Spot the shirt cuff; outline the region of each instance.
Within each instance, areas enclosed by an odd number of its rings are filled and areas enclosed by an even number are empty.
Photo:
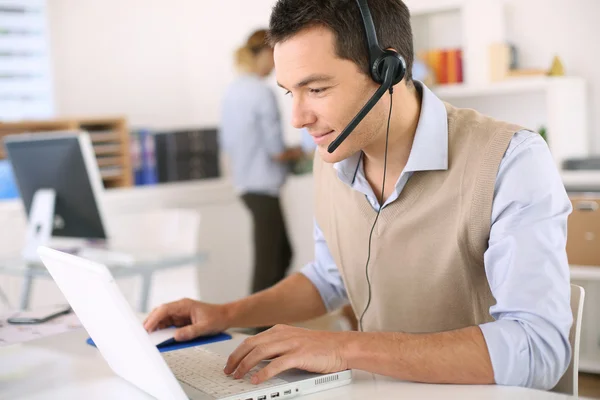
[[[488,350],[493,368],[495,381],[497,385],[518,386],[526,386],[529,375],[529,357],[527,336],[525,331],[518,321],[511,320],[499,320],[484,324],[479,326],[483,334]]]
[[[310,280],[320,293],[323,302],[328,312],[334,311],[346,303],[347,299],[339,295],[331,283],[328,282],[322,275],[319,269],[315,265],[314,263],[309,263],[299,271]]]

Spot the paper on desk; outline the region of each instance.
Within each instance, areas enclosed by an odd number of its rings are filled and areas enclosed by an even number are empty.
[[[61,316],[40,324],[9,324],[6,319],[15,313],[11,312],[0,316],[0,347],[41,338],[82,328],[81,324],[74,312]]]

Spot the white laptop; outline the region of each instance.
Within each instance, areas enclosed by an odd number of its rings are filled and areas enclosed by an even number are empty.
[[[228,356],[244,339],[240,336],[231,340],[160,353],[120,291],[109,271],[105,265],[45,247],[38,247],[39,256],[106,361],[116,374],[158,399],[193,399],[260,400],[285,399],[341,386],[351,382],[351,371],[328,374],[314,374],[298,370],[287,371],[260,385],[254,385],[249,382],[252,372],[241,381],[227,376],[222,372]]]

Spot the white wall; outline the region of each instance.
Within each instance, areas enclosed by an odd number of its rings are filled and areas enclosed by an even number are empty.
[[[230,0],[226,1],[186,0],[163,1],[159,0],[50,0],[48,6],[56,86],[57,109],[60,115],[92,115],[125,114],[133,127],[166,128],[217,124],[219,120],[220,99],[224,89],[234,77],[233,53],[253,30],[267,26],[273,0]],[[297,131],[288,127],[286,136],[290,142],[300,141]],[[269,81],[275,87],[274,78]]]
[[[267,26],[273,0],[224,0],[218,1],[196,0],[173,0],[168,2],[160,0],[50,0],[48,4],[56,85],[58,112],[63,115],[126,114],[132,126],[165,127],[217,124],[219,117],[219,100],[224,88],[235,75],[231,55],[253,29]],[[596,22],[600,12],[600,0],[497,0],[506,3],[507,35],[519,48],[523,67],[548,67],[554,54],[560,55],[569,74],[582,76],[589,81],[590,103],[590,125],[593,149],[600,154],[600,67],[600,54],[592,40],[600,36],[600,25]],[[300,141],[297,131],[289,126],[289,99],[284,99],[280,90],[276,88],[282,107],[287,141],[293,143]]]

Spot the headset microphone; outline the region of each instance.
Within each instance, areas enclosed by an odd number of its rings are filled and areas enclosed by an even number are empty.
[[[368,5],[366,0],[357,0],[364,26],[369,56],[369,67],[371,78],[377,83],[381,85],[359,112],[342,132],[328,147],[328,152],[332,154],[364,118],[368,113],[377,103],[386,92],[403,79],[406,71],[406,61],[395,50],[383,50],[378,41],[376,31]]]
[[[329,153],[333,153],[362,120],[388,90],[392,88],[394,72],[394,66],[391,67],[386,69],[385,77],[383,83],[358,113],[351,121],[338,137],[331,142],[327,149]]]
[[[395,50],[383,50],[378,42],[375,28],[367,0],[356,0],[359,7],[365,31],[369,56],[369,70],[371,79],[381,85],[363,107],[342,132],[328,147],[328,152],[333,153],[372,109],[386,92],[390,92],[390,103],[385,140],[385,144],[383,178],[381,190],[381,201],[384,201],[387,166],[388,145],[393,99],[393,86],[398,83],[404,78],[406,71],[406,62]],[[368,293],[367,302],[359,318],[359,329],[363,332],[363,319],[372,301],[372,291],[369,273],[369,264],[371,256],[371,244],[373,232],[383,207],[379,205],[369,236],[367,258],[365,268],[365,275],[368,287]]]

